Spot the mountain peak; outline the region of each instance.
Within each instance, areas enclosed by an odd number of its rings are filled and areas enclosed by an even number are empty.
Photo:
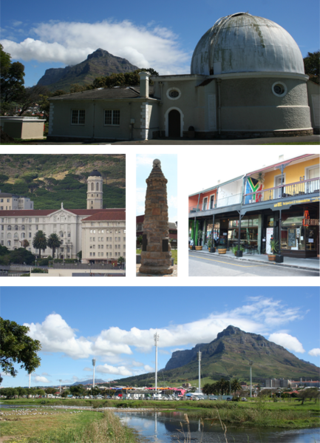
[[[240,328],[235,327],[231,325],[228,326],[228,327],[221,332],[217,334],[217,339],[221,338],[221,337],[233,335],[238,334],[242,332]]]
[[[110,55],[109,52],[100,48],[97,49],[97,50],[87,56],[87,60],[94,58],[98,58],[108,56],[106,55]]]

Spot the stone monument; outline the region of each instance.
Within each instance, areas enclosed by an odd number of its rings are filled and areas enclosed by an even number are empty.
[[[172,274],[173,270],[172,264],[171,249],[169,241],[168,215],[167,196],[167,192],[166,188],[167,180],[164,176],[161,167],[161,161],[156,158],[153,162],[153,168],[147,180],[147,188],[145,206],[145,213],[143,227],[143,239],[142,244],[140,273],[157,275]]]

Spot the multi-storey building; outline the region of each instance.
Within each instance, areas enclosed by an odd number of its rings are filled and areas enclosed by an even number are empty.
[[[34,207],[34,203],[29,198],[21,196],[19,196],[9,193],[4,193],[0,191],[0,210],[20,210],[33,209]]]
[[[103,212],[98,212],[86,218],[82,219],[82,260],[84,264],[92,261],[99,263],[112,259],[119,259],[119,257],[125,258],[126,254],[125,250],[126,240],[125,217],[125,211],[121,209],[115,209],[108,215],[108,219],[106,222],[106,214]]]
[[[271,253],[270,242],[273,237],[279,244],[279,249],[282,255],[303,258],[319,256],[319,179],[320,175],[319,164],[319,155],[301,155],[245,174],[229,181],[189,196],[189,218],[190,236],[197,245],[199,243],[205,247],[210,236],[217,238],[228,248],[238,243],[240,238],[240,243],[248,253]],[[214,193],[217,197],[213,208],[206,203],[209,195]],[[200,230],[202,235],[197,235]]]
[[[76,258],[78,253],[84,248],[82,256],[84,262],[100,262],[104,260],[116,259],[121,256],[125,257],[125,209],[102,209],[102,178],[100,173],[95,170],[90,173],[88,180],[87,205],[88,209],[65,209],[62,202],[60,209],[37,210],[33,209],[12,209],[0,210],[0,244],[11,250],[25,245],[24,239],[28,242],[27,249],[36,255],[40,252],[33,247],[33,239],[38,231],[43,231],[47,238],[52,234],[56,234],[62,243],[60,247],[56,249],[56,257],[61,259],[70,258]],[[104,236],[98,235],[98,231],[108,231],[108,238],[113,239],[106,244]],[[52,250],[48,247],[40,254],[44,257],[52,255]],[[97,228],[97,235],[92,234],[87,237],[87,232]],[[96,238],[95,242],[90,242],[90,237]],[[108,255],[101,254],[107,249]],[[93,185],[94,193],[90,192]],[[98,193],[98,199],[95,198]],[[99,188],[97,193],[97,185]]]

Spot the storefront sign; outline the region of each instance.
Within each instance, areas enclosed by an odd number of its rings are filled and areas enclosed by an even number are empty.
[[[293,200],[289,201],[281,202],[274,204],[274,207],[283,207],[283,206],[299,204],[306,203],[310,203],[320,201],[320,197],[317,197],[317,198],[298,200]]]
[[[303,225],[306,226],[315,226],[319,224],[319,219],[303,219]]]

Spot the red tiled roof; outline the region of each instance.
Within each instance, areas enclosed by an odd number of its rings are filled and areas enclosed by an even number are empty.
[[[22,217],[27,216],[31,217],[34,216],[45,216],[51,214],[60,210],[61,208],[56,209],[36,210],[0,210],[0,216],[14,216],[18,217],[18,216]],[[72,209],[62,208],[76,215],[85,215],[89,216],[101,212],[107,214],[114,211],[125,212],[125,209],[121,208],[96,209]]]
[[[136,219],[136,223],[140,223],[144,221],[144,215],[139,215],[141,216],[137,216]]]
[[[125,210],[113,210],[112,212],[110,211],[106,212],[106,211],[96,213],[82,220],[82,222],[97,221],[102,220],[100,221],[111,220],[125,220],[126,216]]]

